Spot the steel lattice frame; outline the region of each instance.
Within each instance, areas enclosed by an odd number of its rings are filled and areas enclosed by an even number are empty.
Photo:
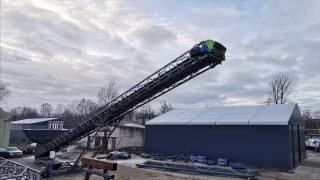
[[[104,126],[117,126],[126,114],[136,109],[167,92],[184,83],[221,63],[223,60],[216,55],[211,53],[192,58],[189,56],[188,51],[183,54],[154,73],[125,92],[103,107],[99,108],[96,112],[92,113],[88,116],[73,129],[70,130],[44,145],[37,146],[35,153],[35,157],[40,157],[52,150],[58,151],[64,148]]]
[[[0,180],[11,180],[15,179],[20,180],[41,180],[40,171],[38,171],[29,167],[23,165],[0,157]]]

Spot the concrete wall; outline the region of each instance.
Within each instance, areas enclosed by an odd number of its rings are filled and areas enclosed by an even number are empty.
[[[122,148],[139,147],[143,147],[144,145],[145,135],[144,137],[145,130],[144,128],[128,127],[124,126],[120,126],[115,129],[116,130],[112,133],[111,137],[116,137],[116,149]],[[83,146],[86,146],[87,138],[88,137],[81,139],[79,143]],[[108,141],[108,149],[110,150],[112,147],[112,141],[110,138]],[[95,141],[93,141],[90,145],[90,147],[94,147],[95,145]],[[99,132],[99,136],[102,137],[104,133],[100,132]],[[102,143],[102,139],[100,143],[101,145]],[[94,133],[90,134],[93,135]]]
[[[144,145],[144,128],[136,128],[132,127],[120,126],[120,128],[117,128],[113,133],[111,136],[113,137],[117,137],[116,140],[116,147],[117,149],[121,148],[136,147],[143,147]],[[111,147],[111,143],[109,140],[109,147]]]
[[[180,153],[180,152],[206,156],[213,159],[220,158],[226,158],[232,161],[237,161],[251,165],[269,168],[291,169],[290,159],[289,132],[288,126],[265,125],[263,126],[236,125],[221,125],[217,126],[203,125],[147,125],[146,130],[145,151],[151,153],[160,153],[166,155],[172,155]]]
[[[9,146],[10,132],[11,127],[12,115],[11,113],[8,113],[4,111],[0,108],[0,147],[5,147]]]

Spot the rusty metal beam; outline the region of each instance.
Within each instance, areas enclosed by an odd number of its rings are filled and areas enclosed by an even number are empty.
[[[82,158],[82,164],[85,165],[95,168],[107,170],[114,171],[118,170],[117,169],[117,163],[113,163],[106,160],[101,159],[97,159],[85,156],[85,157]]]

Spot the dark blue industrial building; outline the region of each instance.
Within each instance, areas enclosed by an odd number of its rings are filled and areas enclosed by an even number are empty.
[[[65,130],[70,129],[75,126],[76,123],[57,118],[34,118],[32,119],[25,119],[11,122],[10,141],[19,141],[32,142],[29,138],[28,139],[23,131],[23,130],[27,129],[32,131],[45,130],[49,131],[56,130]]]
[[[281,104],[277,105],[268,105],[210,108],[175,109],[168,112],[151,120],[146,123],[145,142],[145,151],[151,153],[160,153],[166,155],[170,155],[182,153],[188,153],[198,155],[202,155],[212,159],[221,158],[226,158],[231,161],[235,161],[245,163],[249,165],[265,168],[287,169],[291,169],[297,166],[306,157],[305,138],[305,124],[301,117],[300,111],[297,104]]]

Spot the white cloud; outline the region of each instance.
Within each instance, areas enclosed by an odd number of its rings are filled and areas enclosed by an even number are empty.
[[[213,38],[228,47],[226,62],[186,83],[155,101],[157,107],[159,101],[164,99],[171,102],[176,106],[232,105],[263,103],[267,84],[274,72],[287,71],[298,80],[299,90],[293,99],[300,104],[320,104],[319,84],[320,76],[318,72],[320,61],[318,61],[320,45],[320,23],[319,19],[320,3],[316,0],[305,3],[301,1],[270,1],[262,2],[252,1],[229,3],[220,3],[196,1],[180,3],[174,1],[162,2],[144,1],[104,1],[100,0],[82,1],[75,0],[61,1],[2,1],[1,12],[1,80],[11,83],[13,94],[7,105],[11,107],[22,105],[28,105],[36,107],[45,102],[54,104],[71,102],[71,100],[82,97],[95,99],[98,88],[113,77],[117,79],[123,92],[203,39]]]

